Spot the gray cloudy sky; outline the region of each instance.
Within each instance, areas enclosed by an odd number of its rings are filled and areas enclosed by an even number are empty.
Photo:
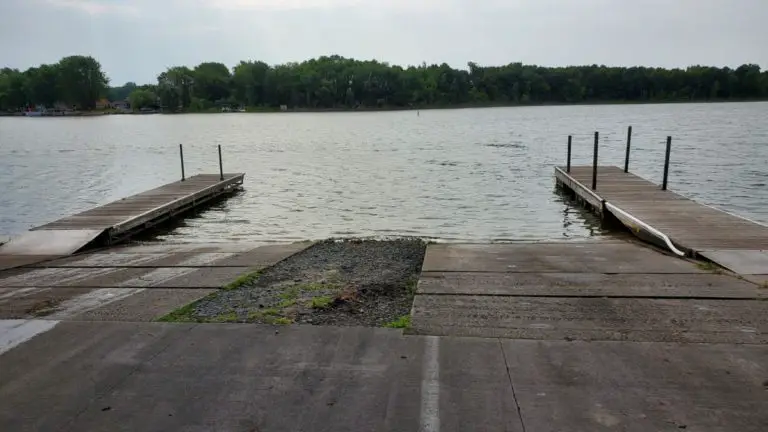
[[[115,86],[131,80],[140,83],[154,82],[157,74],[172,65],[195,65],[203,61],[218,61],[232,66],[241,60],[256,59],[272,64],[336,53],[348,57],[376,59],[402,65],[446,62],[455,67],[465,67],[468,60],[483,64],[505,64],[517,61],[552,66],[580,64],[634,65],[683,67],[693,64],[732,66],[753,62],[768,67],[768,0],[0,0],[0,65],[24,69],[77,53],[97,57]]]

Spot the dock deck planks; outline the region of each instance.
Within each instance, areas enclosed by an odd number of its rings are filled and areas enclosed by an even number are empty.
[[[129,230],[150,220],[164,213],[172,212],[190,203],[203,200],[224,190],[242,183],[244,174],[225,174],[223,181],[218,174],[199,174],[182,181],[173,182],[148,191],[115,201],[32,229],[37,230],[105,229],[109,229],[114,233],[120,233]]]
[[[217,174],[201,174],[190,177],[183,181],[177,181],[70,216],[36,227],[7,243],[0,246],[0,255],[66,255],[74,253],[99,238],[104,239],[103,243],[114,244],[131,235],[237,188],[243,183],[245,173],[240,173],[223,174],[223,179]]]
[[[596,190],[592,191],[598,197],[632,215],[667,235],[675,244],[695,253],[717,250],[741,250],[758,251],[768,249],[768,227],[758,223],[694,201],[669,190],[661,190],[660,186],[633,174],[624,172],[621,168],[610,166],[599,166],[598,170]],[[562,168],[556,168],[556,175],[558,182],[572,185],[575,192],[587,201],[594,200],[590,195],[592,176],[592,166],[573,166],[569,174]]]

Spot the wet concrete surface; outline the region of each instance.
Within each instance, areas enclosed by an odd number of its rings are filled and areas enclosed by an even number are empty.
[[[184,247],[169,245],[165,250],[156,245],[144,246],[139,245],[111,248],[38,264],[31,268],[19,268],[0,271],[0,318],[92,319],[107,320],[151,320],[200,298],[229,283],[241,275],[267,267],[307,247],[310,243],[264,245],[256,247],[231,245],[212,246],[188,246]],[[141,293],[137,299],[130,298]]]
[[[429,246],[422,269],[423,272],[447,271],[456,272],[535,273],[555,272],[563,273],[647,274],[662,273],[702,273],[703,271],[686,261],[672,258],[649,248],[628,242],[581,243],[575,242],[559,243],[493,244],[434,244]]]
[[[38,281],[68,280],[73,286],[0,286],[0,317],[53,298],[70,306],[35,319],[0,322],[0,431],[126,431],[207,430],[246,431],[460,431],[471,430],[496,431],[764,431],[768,418],[768,307],[762,287],[732,276],[707,272],[691,263],[630,243],[613,242],[601,249],[597,243],[526,245],[429,245],[412,313],[411,335],[394,329],[293,325],[279,327],[254,324],[181,324],[146,322],[211,292],[216,279],[260,266],[257,255],[232,266],[246,249],[235,246],[174,247],[176,252],[194,252],[175,263],[191,259],[196,254],[227,254],[177,275],[173,267],[86,267],[14,270],[0,272],[0,279],[25,277]],[[77,287],[73,280],[88,281],[122,271],[139,271],[114,278],[117,284],[132,280],[135,286]],[[171,251],[149,245],[159,256]],[[291,247],[269,259],[293,254]],[[117,258],[88,258],[109,263]]]
[[[0,254],[0,271],[1,271],[27,265],[31,265],[42,262],[54,259],[60,257],[57,255],[26,255],[4,254]]]
[[[635,343],[617,342],[511,341],[503,340],[503,345],[518,401],[528,431],[627,431],[636,432],[659,431],[761,431],[768,425],[768,390],[763,386],[768,374],[768,346],[762,345]]]
[[[757,345],[539,341],[402,335],[398,330],[386,329],[302,326],[276,327],[248,324],[200,324],[63,322],[0,356],[0,430],[124,431],[208,430],[247,431],[377,431],[426,430],[455,431],[586,431],[619,430],[645,432],[650,430],[763,431],[768,418],[768,393],[762,384],[768,375],[768,345]]]
[[[429,245],[412,312],[412,334],[528,339],[595,340],[651,342],[767,343],[768,336],[768,291],[746,279],[727,274],[716,274],[690,261],[669,256],[633,242],[610,242],[606,243],[573,243],[470,245],[437,244]]]
[[[768,302],[741,300],[695,300],[632,298],[581,298],[436,295],[418,295],[413,302],[413,332],[419,334],[541,339],[656,341],[730,343],[768,343]]]
[[[762,289],[747,281],[728,275],[706,274],[631,274],[577,273],[513,273],[423,272],[418,287],[418,292],[422,294],[454,294],[477,295],[518,296],[576,297],[634,297],[667,298],[755,299],[768,298],[768,290]]]

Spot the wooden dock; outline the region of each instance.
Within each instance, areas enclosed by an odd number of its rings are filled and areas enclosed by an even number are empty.
[[[571,167],[570,172],[564,167],[555,167],[556,183],[570,191],[604,217],[611,215],[642,237],[656,239],[661,245],[665,245],[664,235],[670,240],[674,247],[691,256],[702,256],[741,274],[768,274],[768,226],[694,201],[668,190],[662,190],[660,186],[614,166],[599,166],[597,170],[596,189],[592,189],[593,166]]]
[[[228,194],[241,187],[244,179],[244,173],[231,174],[200,174],[144,192],[34,228],[18,237],[0,246],[0,257],[5,256],[10,261],[10,256],[15,256],[14,260],[19,261],[19,256],[48,256],[72,254],[89,245],[107,245],[114,244],[179,214],[188,211],[224,194]]]

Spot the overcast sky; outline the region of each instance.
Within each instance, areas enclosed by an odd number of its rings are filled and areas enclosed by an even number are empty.
[[[635,65],[674,67],[702,64],[733,67],[747,62],[768,66],[768,0],[0,0],[0,65],[24,69],[75,54],[93,55],[116,86],[130,80],[140,83],[154,82],[158,73],[173,65],[193,66],[204,61],[217,61],[233,66],[241,60],[262,60],[271,64],[333,54],[363,59],[376,59],[402,65],[445,62],[455,67],[465,67],[468,61],[494,66],[518,61],[549,66],[580,64]]]

